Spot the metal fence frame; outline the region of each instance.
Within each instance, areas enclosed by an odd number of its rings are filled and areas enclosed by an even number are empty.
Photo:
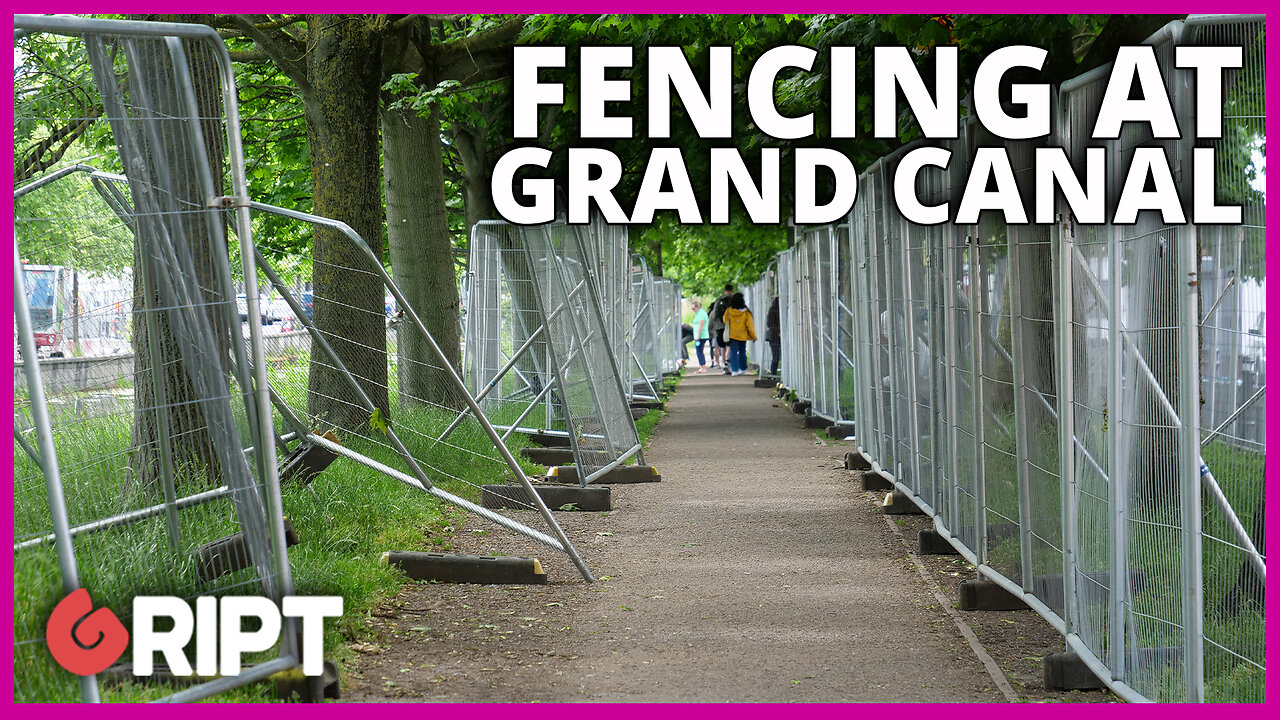
[[[544,401],[548,409],[547,421],[566,433],[578,468],[578,483],[584,487],[635,456],[643,464],[643,453],[627,403],[626,378],[615,355],[616,341],[609,338],[610,323],[597,294],[597,277],[591,275],[594,238],[580,227],[557,223],[534,227],[514,226],[501,221],[482,221],[473,228],[468,333],[469,374],[475,387],[495,388],[531,345],[527,340],[494,372],[493,367],[499,364],[494,350],[513,330],[512,321],[501,318],[515,314],[525,326],[520,330],[529,341],[542,334],[546,358],[538,368],[540,387],[527,401],[529,409]],[[515,252],[530,270],[528,293],[507,292],[508,312],[498,309],[502,299],[501,287],[510,287],[506,257]],[[501,248],[491,238],[503,233],[510,248]],[[507,433],[518,430],[524,415],[505,429]],[[535,296],[517,302],[517,293]]]
[[[180,510],[224,497],[234,497],[241,525],[265,592],[276,601],[293,591],[287,555],[269,399],[260,334],[253,330],[247,346],[232,342],[233,369],[246,401],[245,409],[255,450],[244,466],[258,476],[251,487],[239,486],[239,472],[229,472],[227,488],[185,498],[170,490],[161,505],[98,519],[90,526],[70,527],[64,489],[43,390],[43,381],[26,304],[18,244],[15,234],[15,324],[22,349],[37,443],[34,449],[15,432],[15,442],[33,456],[44,477],[63,589],[68,592],[79,587],[73,539],[78,533],[121,527],[164,514],[172,524]],[[240,271],[251,276],[255,271],[233,72],[225,47],[214,30],[196,25],[17,15],[14,28],[22,34],[43,33],[85,38],[95,75],[111,71],[102,55],[105,41],[121,44],[131,67],[163,72],[175,83],[176,102],[187,109],[178,131],[195,151],[184,171],[204,180],[201,188],[207,193],[211,185],[198,122],[185,42],[201,46],[217,67],[233,205],[230,226],[241,236]],[[172,266],[161,271],[151,262],[144,283],[167,282],[172,288],[159,287],[161,302],[174,323],[199,319],[200,313],[188,312],[204,289],[189,283],[190,261],[179,238],[166,244]],[[298,665],[294,622],[286,618],[277,658],[255,665],[237,676],[212,679],[167,695],[166,702],[199,700]],[[104,99],[114,126],[116,141],[128,151],[137,151],[136,142],[159,148],[172,139],[147,124],[157,117],[144,111],[130,118],[119,87]],[[218,209],[208,206],[164,213],[152,208],[148,220],[158,238],[181,237],[181,230],[169,225],[177,216],[204,217],[217,238],[222,236]],[[141,173],[141,183],[163,183],[169,159],[154,158],[151,169],[138,162],[128,166],[128,171]],[[140,43],[165,44],[168,59],[165,68],[151,68],[136,46]],[[95,676],[80,678],[81,699],[92,703],[100,699]],[[210,260],[220,271],[223,306],[231,275],[230,263],[225,257]],[[90,168],[67,168],[67,172],[17,190],[17,196]],[[189,345],[210,331],[179,329]],[[246,513],[262,512],[261,520],[246,523]],[[247,504],[241,494],[250,490],[259,498]],[[224,428],[218,432],[229,442],[235,428]],[[248,300],[250,312],[257,312],[257,297]],[[216,398],[201,398],[207,408],[220,401]],[[141,104],[153,102],[137,89]],[[168,463],[168,452],[161,452],[160,463]],[[153,203],[177,201],[154,197]],[[161,442],[166,431],[161,418]]]
[[[1265,335],[1254,341],[1243,323],[1259,310],[1241,270],[1265,241],[1262,208],[1249,207],[1240,228],[1161,224],[1148,212],[1135,225],[1082,226],[1061,198],[1057,224],[1009,226],[987,214],[971,225],[916,226],[904,220],[888,197],[897,163],[918,141],[874,162],[859,178],[858,200],[845,224],[797,229],[798,242],[776,257],[783,336],[782,382],[823,417],[856,421],[858,449],[874,468],[933,518],[934,526],[977,570],[1040,612],[1099,677],[1127,701],[1262,698],[1266,655],[1257,613],[1264,601],[1265,563],[1241,517],[1253,511],[1253,532],[1260,532],[1262,473],[1235,456],[1215,469],[1200,451],[1212,441],[1262,457]],[[1154,140],[1145,125],[1129,127],[1113,142],[1086,137],[1109,66],[1064,83],[1055,100],[1054,134],[1038,141],[1003,142],[1026,198],[1040,147],[1062,147],[1079,169],[1087,145],[1110,148],[1109,187],[1120,187],[1122,162],[1138,147],[1158,147],[1187,178],[1194,140]],[[1260,134],[1259,92],[1264,25],[1261,17],[1201,16],[1171,23],[1148,39],[1161,63],[1183,132],[1195,126],[1189,72],[1173,70],[1173,48],[1188,43],[1244,45],[1248,57],[1225,120]],[[957,203],[977,148],[990,143],[983,129],[966,121],[958,138],[935,143],[953,151],[948,170],[922,170],[917,189],[924,204]],[[1205,597],[1210,549],[1228,578],[1254,579],[1240,628],[1210,621]],[[1247,178],[1225,179],[1240,195]],[[1199,404],[1204,384],[1212,385],[1205,408]],[[1163,459],[1143,460],[1160,447]],[[1257,297],[1263,280],[1249,280]]]

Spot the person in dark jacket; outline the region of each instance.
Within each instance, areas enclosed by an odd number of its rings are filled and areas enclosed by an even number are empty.
[[[713,367],[720,366],[724,368],[724,374],[731,374],[728,365],[728,353],[729,341],[723,332],[725,325],[723,318],[724,314],[729,308],[733,293],[733,284],[726,284],[722,295],[712,305],[709,313],[710,319],[710,329],[713,347]]]
[[[779,297],[775,296],[768,311],[766,321],[766,340],[770,346],[771,360],[770,375],[778,375],[781,354],[780,323],[780,314]]]

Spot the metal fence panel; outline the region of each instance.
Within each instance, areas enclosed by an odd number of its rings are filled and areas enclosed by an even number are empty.
[[[1205,699],[1212,701],[1261,701],[1265,699],[1265,447],[1266,427],[1265,394],[1265,158],[1266,114],[1264,108],[1266,25],[1261,17],[1190,17],[1183,44],[1242,48],[1243,67],[1225,74],[1223,138],[1206,143],[1215,151],[1215,178],[1220,202],[1242,206],[1242,224],[1234,226],[1198,225],[1201,403],[1199,439],[1204,510],[1202,515]]]
[[[1217,204],[1240,204],[1244,221],[1239,225],[1166,224],[1156,212],[1140,212],[1136,224],[1079,224],[1063,199],[1053,225],[1011,225],[989,211],[974,225],[915,226],[901,218],[888,192],[897,161],[916,144],[878,160],[859,177],[859,197],[845,227],[806,228],[776,262],[783,308],[784,383],[826,413],[825,384],[830,377],[841,414],[850,408],[861,453],[934,517],[934,524],[981,573],[1018,594],[1066,636],[1067,645],[1126,700],[1262,700],[1265,696],[1265,500],[1265,198],[1264,25],[1262,17],[1201,16],[1170,24],[1149,39],[1184,133],[1196,127],[1192,73],[1174,67],[1179,45],[1234,46],[1243,49],[1244,67],[1224,74],[1224,133],[1217,140],[1157,139],[1147,123],[1127,123],[1116,141],[1091,139],[1109,68],[1102,68],[1063,84],[1052,136],[1034,141],[993,143],[976,124],[966,123],[959,139],[938,143],[952,153],[947,170],[924,169],[915,188],[923,205],[958,204],[978,147],[1003,147],[1023,198],[1033,198],[1038,149],[1058,147],[1082,178],[1090,146],[1106,148],[1112,206],[1136,151],[1155,148],[1184,182],[1211,149]],[[822,293],[824,231],[837,237],[833,293]],[[825,332],[834,332],[838,371],[831,375],[823,361]],[[822,304],[836,297],[834,317]]]
[[[89,590],[95,606],[110,607],[127,625],[136,595],[253,594],[278,599],[293,592],[285,545],[260,336],[243,334],[237,319],[236,276],[254,266],[246,213],[226,217],[209,202],[225,193],[243,198],[245,186],[229,59],[215,32],[203,27],[17,16],[18,50],[26,59],[53,48],[70,68],[57,88],[42,82],[40,93],[61,91],[103,111],[101,116],[67,117],[67,105],[23,97],[17,115],[27,128],[81,121],[88,136],[103,141],[98,162],[128,176],[122,192],[116,179],[87,166],[68,167],[15,192],[15,322],[24,350],[15,414],[15,699],[29,701],[68,701],[77,696],[75,679],[53,663],[45,647],[43,622],[61,596],[81,585]],[[174,685],[137,686],[113,682],[101,688],[108,699],[194,699],[254,679],[254,672],[180,690]],[[295,665],[292,633],[257,660],[259,671],[274,671]],[[224,226],[242,239],[239,262],[232,264]],[[99,686],[91,676],[80,683],[80,698],[98,700]],[[36,332],[44,336],[43,348],[63,357],[41,361]],[[18,258],[40,258],[44,265],[19,266]]]

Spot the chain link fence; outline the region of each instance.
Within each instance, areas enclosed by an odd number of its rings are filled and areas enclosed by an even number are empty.
[[[100,163],[120,176],[81,164],[46,173],[34,165],[23,168],[39,178],[15,190],[15,327],[21,363],[15,362],[14,467],[15,700],[22,701],[198,699],[297,665],[296,630],[287,619],[280,643],[255,657],[244,674],[216,679],[160,672],[148,681],[133,678],[127,663],[79,680],[56,665],[47,648],[45,621],[58,601],[81,586],[128,626],[135,596],[261,595],[277,601],[292,591],[260,337],[246,337],[237,317],[236,279],[254,267],[246,214],[212,209],[210,198],[245,195],[231,64],[215,31],[195,26],[18,16],[15,53],[29,59],[18,72],[42,72],[33,59],[54,52],[66,61],[57,82],[42,83],[40,98],[19,98],[16,121],[25,133],[71,124],[100,149]],[[246,240],[238,257],[229,252],[228,229]]]
[[[860,176],[858,201],[845,224],[797,230],[797,243],[776,260],[784,361],[781,380],[824,418],[855,421],[858,450],[934,519],[935,528],[987,577],[1024,600],[1052,624],[1098,676],[1127,700],[1262,702],[1265,698],[1265,201],[1264,22],[1258,17],[1205,16],[1172,23],[1150,39],[1183,133],[1196,127],[1192,71],[1174,68],[1176,48],[1189,45],[1240,47],[1244,67],[1225,72],[1223,137],[1207,140],[1155,138],[1147,123],[1128,123],[1116,140],[1090,139],[1110,68],[1101,68],[1065,83],[1058,92],[1054,132],[1042,140],[998,142],[975,123],[964,123],[959,138],[934,143],[952,152],[949,166],[922,170],[915,188],[922,205],[957,204],[982,147],[1003,146],[1022,197],[1033,197],[1039,149],[1062,148],[1080,178],[1092,147],[1106,150],[1107,187],[1119,190],[1123,169],[1139,154],[1160,152],[1188,188],[1194,163],[1212,148],[1217,203],[1242,206],[1241,225],[1166,224],[1156,212],[1142,212],[1133,224],[1079,222],[1060,198],[1057,223],[1006,225],[1002,215],[985,211],[974,224],[914,225],[897,213],[890,191],[900,159],[923,143],[911,144],[874,163]]]
[[[605,279],[611,292],[618,288],[617,275],[593,276],[605,240],[594,234],[608,226],[575,227],[560,223],[526,228],[495,221],[482,221],[472,230],[469,311],[467,334],[469,366],[467,373],[474,387],[485,394],[487,411],[508,434],[518,431],[564,432],[572,451],[579,483],[584,486],[633,457],[644,461],[626,393],[625,376],[614,353],[621,342],[610,336],[610,327],[622,332],[608,317],[598,295],[598,281]]]

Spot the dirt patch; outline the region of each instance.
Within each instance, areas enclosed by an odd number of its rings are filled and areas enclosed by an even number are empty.
[[[1063,652],[1066,646],[1062,635],[1031,609],[1013,611],[960,611],[961,617],[972,629],[985,649],[998,664],[1022,702],[1106,703],[1121,702],[1111,691],[1083,691],[1063,692],[1045,690],[1043,660],[1046,655]],[[962,557],[947,555],[918,555],[930,577],[943,592],[953,608],[959,608],[959,586],[962,581],[979,577],[975,568]],[[916,552],[916,538],[919,531],[933,528],[932,520],[924,516],[899,516],[893,519],[903,536],[899,539],[904,551]],[[883,493],[863,493],[868,503],[877,503],[882,499]]]

